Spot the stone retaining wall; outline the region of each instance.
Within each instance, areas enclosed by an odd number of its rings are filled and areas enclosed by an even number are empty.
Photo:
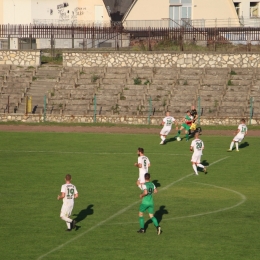
[[[119,116],[116,115],[112,116],[96,116],[96,122],[99,123],[127,124],[144,125],[148,125],[148,117],[136,116]],[[67,123],[94,123],[94,117],[92,116],[56,115],[46,115],[46,122]],[[12,114],[0,114],[0,122],[9,122],[13,121],[17,122],[36,123],[45,121],[43,115],[34,115]],[[241,118],[217,118],[211,117],[213,118],[207,117],[208,118],[201,117],[200,121],[201,125],[239,125]],[[151,117],[150,119],[151,125],[159,125],[162,121],[162,117]],[[254,119],[251,120],[251,125],[260,125],[260,118]],[[246,119],[248,123],[249,120],[250,119]]]
[[[150,52],[97,52],[99,53],[91,52],[65,52],[63,55],[63,66],[96,67],[172,67],[195,68],[211,67],[212,68],[224,68],[228,67],[241,68],[256,68],[260,67],[260,54],[248,53],[232,54],[208,53],[172,53]]]
[[[0,50],[0,65],[9,65],[28,66],[39,66],[41,65],[40,56],[40,50],[28,51],[25,50],[21,51],[11,50],[13,51],[4,50]]]

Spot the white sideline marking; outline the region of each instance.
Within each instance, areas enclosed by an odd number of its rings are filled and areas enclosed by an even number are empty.
[[[133,203],[121,210],[114,214],[108,218],[100,222],[94,226],[90,228],[84,232],[78,235],[57,247],[55,248],[43,255],[36,259],[38,260],[42,259],[52,253],[62,248],[73,241],[79,238],[88,233],[94,229],[102,225],[112,219],[119,215],[120,215],[125,212],[133,206],[140,202],[140,200],[137,201]],[[162,191],[167,189],[176,183],[180,182],[180,181],[193,175],[194,174],[188,174],[188,175],[183,177],[178,180],[175,181],[161,189],[159,190]],[[207,167],[209,167],[219,162],[228,158],[230,156],[228,156],[214,162]]]

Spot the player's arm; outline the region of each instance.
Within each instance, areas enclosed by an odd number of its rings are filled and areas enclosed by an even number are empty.
[[[74,199],[77,198],[78,198],[79,194],[77,193],[75,194],[74,195]]]
[[[141,198],[145,197],[148,193],[147,189],[144,189],[143,193],[141,195],[140,193],[140,198]]]
[[[136,163],[133,165],[139,168],[142,168],[142,164],[137,162],[138,163]]]
[[[153,193],[156,193],[154,194],[158,193],[157,187],[156,189],[155,187]]]
[[[61,192],[60,195],[58,195],[57,199],[59,200],[64,198],[65,197],[65,193],[63,192]]]
[[[240,131],[240,129],[237,129],[235,133],[234,131],[234,135],[237,135]]]
[[[163,125],[164,127],[165,123],[164,120],[163,122],[162,120],[161,125]]]
[[[190,150],[192,153],[193,149],[193,146],[190,146]]]

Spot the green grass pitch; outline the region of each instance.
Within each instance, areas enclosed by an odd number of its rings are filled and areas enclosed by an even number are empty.
[[[260,239],[259,224],[260,213],[259,208],[259,156],[260,138],[247,137],[239,152],[226,152],[233,137],[201,136],[205,144],[203,162],[210,165],[207,176],[202,171],[198,176],[194,176],[190,161],[191,155],[189,148],[190,142],[170,142],[163,146],[159,144],[160,140],[157,135],[151,135],[52,133],[12,133],[0,132],[1,144],[0,152],[1,158],[1,191],[0,195],[1,207],[1,228],[0,237],[1,259],[27,259],[109,259],[113,260],[144,259],[217,259],[259,259],[259,243]],[[158,186],[158,194],[154,195],[156,213],[163,231],[161,235],[157,235],[154,226],[149,222],[146,234],[136,234],[139,227],[138,219],[139,197],[140,191],[135,185],[139,170],[132,165],[137,161],[136,149],[143,146],[151,162],[150,174]],[[62,202],[56,199],[67,173],[72,174],[73,181],[79,192],[79,197],[75,202],[73,214],[79,220],[77,231],[65,232],[66,226],[64,221],[60,220],[59,215]],[[145,221],[149,216],[145,214]]]

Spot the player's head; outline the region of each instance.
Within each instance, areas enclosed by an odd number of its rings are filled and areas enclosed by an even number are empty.
[[[187,115],[190,115],[190,110],[187,110],[186,114],[187,112]]]
[[[168,110],[166,113],[166,116],[169,116],[170,114],[170,112]]]
[[[65,177],[66,182],[67,181],[71,181],[72,178],[70,174],[67,174]]]
[[[199,133],[197,131],[195,134],[195,138],[199,138]]]
[[[144,154],[144,149],[142,148],[138,148],[137,153],[139,157],[141,154]]]
[[[241,123],[245,124],[245,119],[241,119]]]
[[[194,110],[195,108],[194,104],[193,106],[192,104],[191,109]]]
[[[149,181],[150,179],[150,174],[149,173],[145,173],[144,177],[146,181]]]

